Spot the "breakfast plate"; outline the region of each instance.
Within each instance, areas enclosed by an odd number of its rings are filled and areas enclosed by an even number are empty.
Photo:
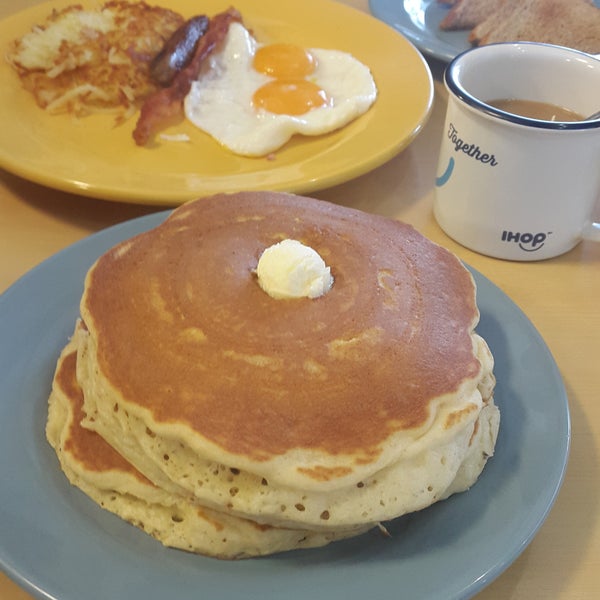
[[[399,595],[414,600],[457,600],[471,597],[504,571],[527,546],[546,517],[562,482],[570,443],[570,418],[565,390],[555,362],[539,333],[515,304],[491,282],[474,270],[482,319],[477,330],[487,340],[496,359],[497,388],[495,398],[503,416],[496,451],[477,483],[471,489],[421,511],[386,523],[390,538],[375,531],[319,549],[295,551],[246,561],[222,561],[167,548],[144,533],[102,509],[67,481],[44,435],[48,395],[58,354],[72,331],[86,271],[100,254],[116,243],[160,223],[168,213],[160,212],[112,227],[74,244],[36,267],[0,296],[0,480],[0,567],[35,598],[65,600],[127,598],[131,600],[158,600],[176,595],[179,599],[197,598],[199,593],[217,600],[259,600],[325,598],[350,600],[391,598]]]
[[[459,53],[471,47],[468,38],[469,30],[455,31],[441,31],[438,26],[449,10],[448,5],[435,0],[369,0],[369,6],[372,14],[400,32],[410,40],[424,53],[444,61],[450,61]],[[595,5],[600,7],[600,0],[594,0]]]
[[[65,115],[48,115],[36,105],[31,95],[22,88],[18,78],[6,61],[0,61],[0,128],[3,134],[0,149],[0,167],[29,180],[69,192],[111,200],[160,205],[176,205],[193,198],[218,192],[257,189],[303,192],[329,187],[365,173],[385,162],[406,147],[419,132],[430,114],[433,98],[433,85],[430,71],[418,50],[404,37],[371,15],[331,0],[307,0],[297,3],[274,0],[238,0],[234,4],[259,41],[290,41],[308,48],[332,48],[349,52],[370,68],[378,88],[378,99],[367,113],[339,131],[312,138],[297,136],[271,157],[250,158],[233,155],[188,122],[173,127],[165,133],[189,135],[190,142],[160,140],[155,147],[137,147],[131,137],[136,116],[116,127],[113,115],[96,115],[78,119]],[[44,20],[52,9],[74,3],[68,0],[54,0],[27,9],[0,21],[0,39],[8,41],[19,37]],[[188,18],[198,12],[198,5],[192,0],[173,0],[164,4]],[[223,0],[204,0],[201,11],[211,15],[226,9],[231,4]]]

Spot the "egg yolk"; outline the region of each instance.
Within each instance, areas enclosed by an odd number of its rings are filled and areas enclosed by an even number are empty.
[[[296,115],[304,114],[313,109],[330,104],[326,92],[312,82],[303,79],[295,80],[282,80],[276,79],[258,88],[253,95],[253,105],[275,114]]]
[[[274,78],[303,78],[312,73],[316,67],[316,59],[310,52],[299,46],[287,43],[277,43],[260,47],[256,51],[253,62],[253,68],[257,71]]]

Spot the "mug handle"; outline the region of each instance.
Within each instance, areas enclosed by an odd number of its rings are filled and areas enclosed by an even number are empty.
[[[584,231],[582,236],[584,240],[593,241],[600,241],[600,222],[591,222]],[[590,54],[595,58],[600,60],[600,54]]]

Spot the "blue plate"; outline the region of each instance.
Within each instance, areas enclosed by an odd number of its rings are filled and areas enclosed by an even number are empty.
[[[439,24],[449,10],[448,6],[440,3],[436,0],[369,0],[370,11],[373,15],[399,31],[424,53],[444,61],[450,61],[459,53],[471,47],[468,40],[469,30],[446,32],[439,29]],[[600,0],[594,0],[595,5],[600,7]]]
[[[524,550],[548,514],[562,481],[568,455],[570,427],[567,399],[559,372],[544,341],[520,309],[486,278],[474,271],[481,314],[480,333],[486,338],[496,359],[497,390],[496,401],[503,415],[496,453],[473,488],[425,510],[387,523],[392,538],[384,538],[376,531],[320,549],[298,551],[252,560],[227,562],[168,549],[134,527],[102,509],[67,482],[44,435],[47,401],[56,360],[74,326],[86,271],[99,255],[117,242],[158,224],[168,213],[160,213],[133,220],[100,232],[58,253],[28,273],[0,297],[0,567],[35,598],[63,600],[159,600],[176,596],[178,600],[206,597],[215,600],[302,600],[319,597],[335,600],[376,600],[401,596],[415,600],[446,600],[470,597],[492,581]]]

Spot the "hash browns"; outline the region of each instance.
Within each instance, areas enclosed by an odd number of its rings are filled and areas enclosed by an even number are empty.
[[[112,0],[95,9],[85,9],[80,5],[72,5],[60,11],[53,11],[45,21],[11,44],[6,58],[18,73],[24,87],[33,94],[38,105],[52,113],[69,112],[81,116],[94,112],[116,110],[125,117],[134,112],[148,95],[158,89],[149,76],[149,63],[170,36],[186,19],[170,9],[150,6],[143,1],[134,3],[118,0]]]

